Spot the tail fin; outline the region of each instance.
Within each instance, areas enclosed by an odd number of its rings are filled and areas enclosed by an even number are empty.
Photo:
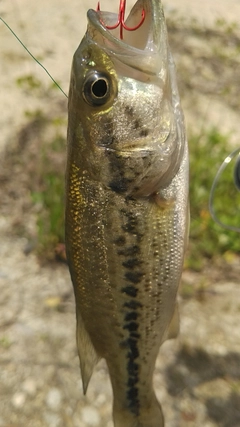
[[[153,401],[152,401],[150,406],[143,407],[139,408],[139,413],[135,414],[130,411],[130,410],[123,407],[121,411],[120,408],[113,408],[113,413],[114,427],[164,427],[164,419],[161,407],[155,396]]]

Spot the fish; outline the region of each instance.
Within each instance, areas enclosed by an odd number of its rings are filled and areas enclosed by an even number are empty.
[[[164,427],[163,411],[153,388],[153,374],[160,346],[167,339],[177,337],[179,326],[177,292],[181,278],[188,237],[189,210],[188,205],[188,151],[183,112],[181,108],[173,59],[169,48],[165,18],[161,0],[137,0],[126,21],[126,28],[135,27],[145,13],[144,21],[140,27],[131,32],[123,28],[123,40],[118,34],[119,28],[110,30],[117,19],[117,15],[109,12],[89,10],[87,31],[73,57],[69,94],[66,184],[66,252],[76,300],[77,342],[84,393],[86,393],[96,363],[102,358],[106,360],[113,392],[113,421],[115,427]]]

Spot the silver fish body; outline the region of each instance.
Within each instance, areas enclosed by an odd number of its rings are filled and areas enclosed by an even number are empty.
[[[146,13],[144,24],[135,33],[124,32],[124,40],[120,41],[104,27],[103,22],[113,22],[115,15],[88,11],[89,29],[74,56],[69,97],[68,158],[66,178],[66,242],[67,256],[75,293],[77,320],[77,338],[84,392],[87,388],[95,364],[101,357],[106,358],[113,390],[113,417],[115,427],[160,427],[164,425],[161,408],[155,396],[152,383],[155,364],[160,345],[165,339],[177,334],[176,296],[181,276],[188,229],[188,156],[183,117],[179,101],[173,61],[168,47],[166,26],[160,1],[138,0],[126,23],[131,25],[138,21],[143,7]]]

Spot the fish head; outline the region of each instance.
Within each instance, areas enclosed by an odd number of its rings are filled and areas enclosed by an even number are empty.
[[[167,33],[161,1],[138,0],[126,21],[126,27],[133,27],[139,22],[143,8],[145,12],[144,23],[135,31],[123,30],[123,41],[118,35],[119,28],[112,31],[107,29],[118,19],[116,14],[91,10],[88,11],[88,30],[74,56],[69,96],[69,123],[68,132],[69,150],[74,153],[74,158],[77,166],[91,177],[117,193],[139,196],[148,196],[169,184],[179,169],[182,157],[185,138],[182,113],[180,108],[173,61],[168,46]]]

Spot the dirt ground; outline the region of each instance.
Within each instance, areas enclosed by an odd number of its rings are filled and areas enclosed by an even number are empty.
[[[29,250],[29,242],[20,229],[15,233],[16,224],[24,222],[29,235],[36,233],[36,212],[30,209],[29,192],[23,172],[26,149],[23,143],[18,152],[22,165],[11,169],[6,159],[19,142],[19,136],[28,123],[29,117],[26,113],[40,109],[51,116],[60,112],[66,118],[67,101],[59,90],[48,98],[49,78],[27,53],[0,21],[0,262],[0,427],[112,427],[111,414],[112,395],[108,376],[104,361],[99,364],[91,381],[87,396],[83,398],[75,340],[75,312],[72,288],[67,267],[63,264],[41,265],[33,252]],[[240,264],[238,256],[229,264],[222,262],[218,267],[210,266],[202,273],[183,271],[183,283],[179,298],[181,322],[181,332],[178,339],[167,342],[162,346],[157,362],[154,380],[157,395],[163,407],[167,427],[240,427],[240,291],[239,282]],[[165,0],[164,5],[169,27],[170,42],[178,70],[180,90],[188,128],[198,130],[216,125],[220,131],[230,133],[229,144],[238,147],[240,134],[239,121],[240,94],[239,61],[239,30],[235,24],[240,15],[240,4],[238,0],[202,1],[198,9],[192,0]],[[0,15],[11,26],[28,48],[44,65],[67,93],[72,56],[86,29],[86,12],[89,7],[95,8],[95,1],[71,0],[71,8],[62,0],[34,2],[30,0],[0,0]],[[45,93],[27,90],[17,84],[17,79],[30,74],[42,81]],[[101,4],[106,11],[116,9],[112,1],[102,0]],[[37,144],[38,140],[34,134],[32,141]],[[191,286],[191,293],[185,292]]]

